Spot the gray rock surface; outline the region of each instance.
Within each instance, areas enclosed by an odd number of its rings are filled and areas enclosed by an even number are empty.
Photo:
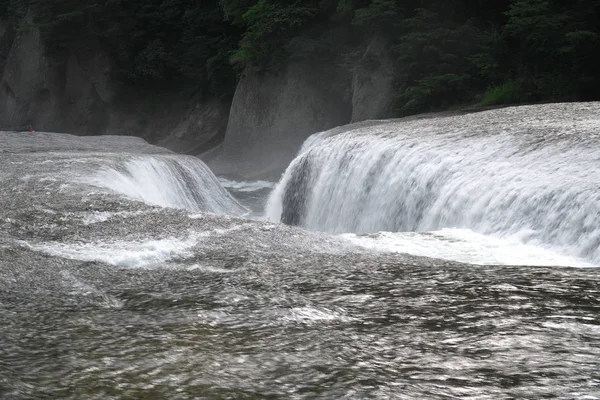
[[[58,115],[53,116],[59,118],[58,122],[63,131],[89,135],[107,134],[107,129],[110,118],[110,105],[114,95],[109,79],[110,61],[108,55],[102,52],[95,52],[90,54],[69,54],[65,62],[65,71],[64,76],[56,76],[56,80],[60,83],[64,78],[64,91],[56,93],[61,108]]]
[[[177,125],[162,138],[156,142],[160,146],[165,147],[177,152],[196,154],[208,149],[212,145],[220,143],[225,135],[229,113],[230,101],[211,100],[206,102],[198,102],[190,108]]]
[[[66,51],[61,54],[47,54],[39,30],[33,26],[32,12],[28,12],[24,24],[28,29],[16,31],[0,20],[0,130],[25,130],[30,124],[38,131],[64,132],[80,135],[134,135],[177,152],[199,154],[212,149],[211,153],[203,157],[217,173],[238,177],[277,177],[294,157],[305,139],[314,133],[351,122],[387,117],[393,94],[393,62],[388,52],[386,40],[378,37],[371,40],[351,75],[343,68],[331,63],[290,62],[284,70],[277,74],[246,73],[240,80],[233,101],[229,97],[200,101],[193,89],[175,88],[156,90],[142,88],[124,90],[113,85],[110,77],[111,59],[106,51]]]
[[[159,92],[123,90],[117,92],[110,80],[111,61],[107,53],[102,51],[72,52],[48,55],[42,41],[40,31],[32,25],[33,18],[30,10],[24,22],[29,28],[15,34],[6,23],[0,23],[0,130],[25,130],[30,124],[38,131],[65,132],[80,135],[92,135],[111,134],[140,136],[149,141],[179,152],[195,154],[202,151],[209,141],[224,137],[229,111],[229,99],[199,102],[193,93],[175,89]]]
[[[16,34],[5,62],[5,66],[0,84],[0,125],[4,128],[10,128],[35,123],[41,126],[47,114],[52,114],[55,108],[51,94],[48,79],[50,72],[50,61],[45,57],[39,31],[35,29],[28,29]],[[32,23],[32,16],[30,12],[26,18],[26,23]],[[42,112],[33,113],[34,108]]]
[[[7,33],[9,27],[7,22],[3,20],[0,20],[0,41],[3,40],[4,37]]]
[[[4,20],[0,19],[0,75],[4,69],[6,61],[14,40],[15,34],[14,29],[11,27],[9,22]]]
[[[395,78],[393,61],[387,47],[387,40],[381,37],[375,37],[369,43],[361,59],[354,69],[352,84],[352,122],[356,122],[373,119],[379,119],[389,117],[390,107],[393,100],[393,96],[394,82]]]
[[[79,53],[55,54],[51,56],[46,53],[39,29],[32,26],[33,19],[31,10],[26,17],[24,26],[29,27],[16,34],[6,58],[0,85],[0,127],[4,129],[22,129],[32,124],[36,130],[61,131],[92,135],[105,133],[108,119],[108,110],[112,95],[108,78],[110,63],[107,55],[101,52],[95,52],[88,54]]]
[[[238,84],[231,109],[225,139],[219,154],[214,161],[208,160],[209,164],[216,172],[244,178],[264,176],[277,176],[293,158],[305,139],[313,133],[329,129],[349,122],[351,114],[351,102],[348,94],[350,82],[334,67],[309,65],[302,63],[290,63],[286,69],[279,75],[247,73]]]

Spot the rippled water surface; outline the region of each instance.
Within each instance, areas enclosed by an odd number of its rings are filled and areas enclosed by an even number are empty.
[[[0,133],[0,399],[308,399],[367,398],[390,399],[541,399],[600,399],[600,271],[594,268],[476,265],[373,249],[363,244],[392,234],[348,238],[257,220],[270,184],[220,181],[235,196],[231,197],[219,187],[208,187],[218,181],[196,161],[172,161],[176,156],[131,138],[79,138],[38,133],[33,147],[31,134]],[[143,171],[153,174],[150,198],[140,176]],[[236,198],[251,210],[243,217],[234,217],[243,211]]]
[[[594,270],[450,266],[417,266],[398,263],[381,263],[347,257],[319,256],[308,261],[256,264],[244,259],[209,265],[191,265],[187,268],[123,269],[99,265],[61,262],[24,252],[15,261],[29,265],[28,270],[13,267],[8,275],[13,291],[0,295],[3,310],[0,322],[5,328],[0,353],[2,377],[0,382],[9,398],[200,398],[204,397],[245,398],[267,397],[280,398],[367,398],[580,398],[600,397],[600,361],[599,278]]]

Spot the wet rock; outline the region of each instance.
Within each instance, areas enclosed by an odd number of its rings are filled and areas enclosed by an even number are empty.
[[[307,137],[316,132],[321,131],[349,122],[351,110],[350,100],[347,95],[349,82],[336,68],[329,66],[322,66],[293,62],[280,74],[270,74],[246,73],[239,83],[234,97],[224,142],[218,159],[210,164],[217,170],[227,174],[245,177],[250,175],[257,176],[272,174],[277,175],[286,167]]]
[[[395,78],[393,60],[387,48],[388,41],[381,37],[375,37],[369,43],[361,59],[354,69],[352,84],[352,122],[356,122],[373,119],[379,119],[389,117],[390,109],[393,99],[394,82]]]

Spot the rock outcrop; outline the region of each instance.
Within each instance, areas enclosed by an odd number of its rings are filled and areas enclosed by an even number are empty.
[[[204,102],[196,102],[178,122],[174,129],[170,131],[156,142],[157,145],[165,147],[177,152],[192,154],[199,154],[221,143],[225,135],[229,112],[230,102],[222,100],[213,100]]]
[[[40,32],[33,24],[33,18],[30,10],[23,24],[29,28],[15,34],[5,23],[0,25],[0,130],[21,130],[31,125],[37,130],[73,133],[81,135],[118,134],[139,136],[149,141],[179,152],[196,154],[204,150],[208,142],[224,137],[229,111],[230,99],[215,99],[205,102],[199,102],[196,96],[188,91],[175,89],[151,92],[142,90],[115,90],[110,79],[111,61],[108,53],[98,50],[87,52],[82,51],[47,54]]]
[[[0,86],[0,126],[4,129],[18,129],[24,126],[32,125],[39,130],[68,132],[91,135],[105,133],[107,127],[109,106],[112,99],[112,93],[108,77],[110,62],[107,55],[101,52],[79,53],[47,54],[39,30],[33,26],[33,18],[30,10],[24,24],[27,28],[16,34],[5,61]]]
[[[15,36],[7,56],[0,86],[0,125],[4,128],[9,128],[32,124],[42,125],[46,129],[51,127],[47,122],[47,116],[55,113],[57,106],[51,92],[60,88],[53,88],[50,76],[53,72],[52,63],[44,54],[40,32],[36,29],[27,29]],[[26,23],[31,24],[32,20],[31,12],[26,16]]]
[[[365,52],[354,70],[352,84],[352,122],[357,122],[366,120],[386,118],[390,116],[390,109],[393,99],[393,92],[395,77],[393,61],[387,47],[387,40],[379,36],[372,39],[367,46]]]
[[[248,73],[239,81],[232,104],[225,139],[216,159],[208,162],[217,172],[239,177],[277,176],[294,157],[304,140],[313,133],[329,129],[349,122],[351,115],[351,102],[349,94],[350,80],[343,77],[343,73],[331,66],[317,66],[292,61],[280,75]]]
[[[203,157],[217,173],[243,178],[262,177],[277,178],[293,158],[306,138],[315,133],[351,122],[387,117],[393,95],[394,68],[386,39],[376,37],[370,41],[362,57],[354,68],[341,67],[334,63],[315,63],[292,61],[279,74],[247,72],[239,82],[233,99],[224,97],[200,101],[194,88],[125,88],[113,84],[111,77],[111,60],[108,52],[98,50],[47,54],[39,29],[34,26],[31,10],[24,21],[27,29],[16,31],[7,24],[0,23],[0,130],[19,130],[31,125],[37,130],[63,132],[84,135],[110,134],[139,136],[150,142],[182,153],[199,154],[214,149]]]
[[[4,70],[6,61],[14,40],[15,35],[15,31],[10,25],[9,21],[0,20],[0,76]]]

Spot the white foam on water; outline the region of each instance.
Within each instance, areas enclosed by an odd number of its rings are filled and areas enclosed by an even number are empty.
[[[207,166],[199,159],[189,156],[175,156],[154,155],[150,156],[137,156],[126,160],[121,164],[114,167],[104,167],[96,175],[84,181],[95,186],[107,188],[115,192],[122,194],[131,199],[141,201],[147,204],[163,207],[183,209],[194,212],[202,211],[219,214],[242,215],[249,212],[242,206],[223,188]]]
[[[322,322],[350,322],[355,320],[355,319],[340,312],[324,309],[320,309],[308,306],[304,307],[296,307],[289,309],[281,319],[287,322],[292,322],[306,324],[312,324]]]
[[[275,186],[266,202],[264,219],[268,221],[280,222],[281,220],[283,209],[283,200],[294,171],[299,161],[300,156],[306,153],[327,137],[327,132],[320,132],[312,135],[303,143],[298,155],[287,168],[281,179]]]
[[[437,231],[423,233],[417,232],[380,232],[373,234],[362,235],[352,234],[343,234],[339,236],[361,247],[377,251],[403,253],[419,256],[437,258],[478,265],[509,265],[594,267],[594,265],[579,258],[562,255],[554,251],[530,244],[523,244],[518,236],[499,238],[483,235],[467,229],[455,229],[447,228]]]
[[[111,219],[116,218],[125,218],[137,216],[150,213],[153,210],[139,210],[137,211],[120,211],[116,212],[100,211],[94,211],[84,214],[82,218],[83,225],[90,225],[105,222]]]
[[[38,244],[31,244],[23,241],[19,242],[35,251],[39,251],[54,256],[75,260],[91,262],[100,262],[120,267],[138,268],[156,266],[161,266],[175,258],[184,258],[192,256],[191,248],[197,243],[197,238],[190,237],[186,239],[179,239],[175,238],[135,242],[129,241],[121,241],[98,243],[63,243],[49,242]]]
[[[207,265],[199,264],[194,264],[186,267],[187,270],[192,271],[197,271],[205,273],[216,274],[229,274],[233,272],[235,272],[235,270],[233,270],[222,268],[215,267]]]
[[[252,181],[236,181],[230,180],[223,178],[219,178],[219,181],[224,188],[229,189],[240,192],[253,192],[260,191],[266,189],[271,189],[275,187],[275,183],[267,181],[262,180]]]
[[[308,139],[271,194],[267,206],[267,219],[332,233],[415,232],[433,232],[448,228],[461,228],[491,237],[504,238],[510,241],[517,236],[520,242],[516,248],[522,253],[539,254],[541,263],[548,263],[548,254],[536,247],[600,265],[600,117],[600,103],[579,103],[510,108],[454,117],[357,124],[314,135]],[[463,244],[461,259],[474,259],[467,255],[469,245]],[[536,257],[515,257],[514,262],[532,260]],[[494,245],[487,241],[487,254]],[[501,261],[508,257],[508,253],[497,258]]]
[[[82,221],[84,225],[90,225],[92,224],[105,222],[114,216],[115,213],[109,212],[97,211],[89,213],[82,218]]]

